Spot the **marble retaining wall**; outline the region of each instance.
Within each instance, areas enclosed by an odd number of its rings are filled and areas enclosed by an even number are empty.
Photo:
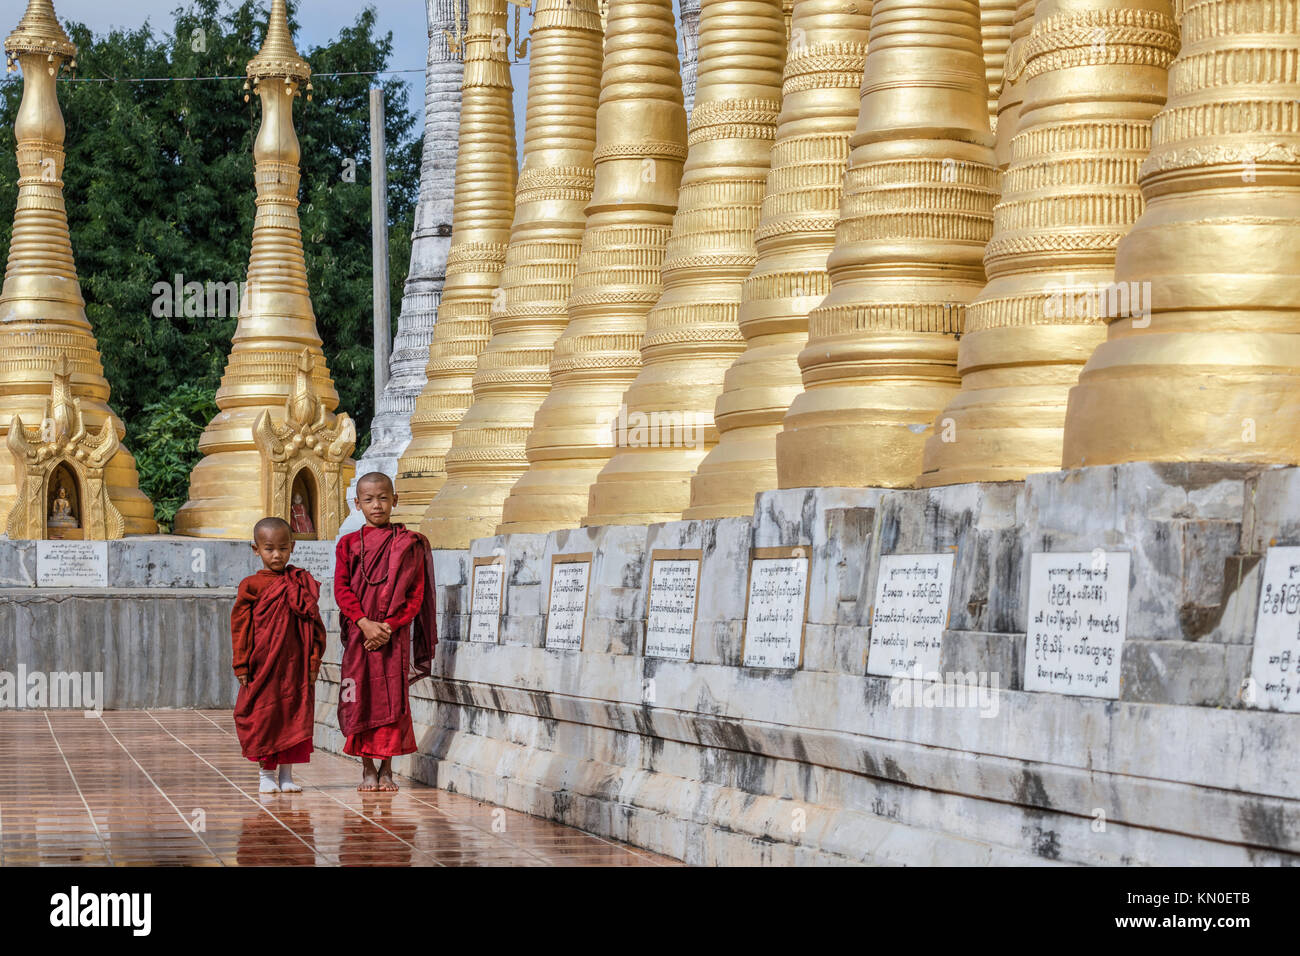
[[[230,615],[239,581],[261,566],[246,541],[199,539],[170,536],[142,536],[107,542],[107,587],[38,587],[37,542],[0,539],[0,672],[102,674],[103,709],[176,708],[232,708],[238,688],[231,666]],[[303,562],[314,551],[313,569],[319,574],[333,542],[300,543]],[[322,611],[330,631],[337,632],[337,611],[328,586],[322,589]]]
[[[1292,864],[1300,857],[1300,717],[1253,707],[1248,685],[1263,551],[1271,545],[1300,544],[1300,473],[1200,465],[1129,465],[1034,476],[1023,484],[964,485],[930,490],[828,489],[777,491],[758,496],[754,517],[484,538],[465,551],[436,551],[441,641],[432,678],[413,689],[420,753],[399,761],[398,769],[430,783],[704,864],[833,863]],[[1130,553],[1129,598],[1117,699],[1024,690],[1030,553],[1098,550]],[[942,684],[867,675],[871,609],[882,554],[955,553],[948,624],[941,637]],[[798,669],[742,667],[749,558],[755,548],[803,548],[810,558],[804,650]],[[691,661],[646,657],[643,652],[651,551],[701,551],[699,597]],[[592,554],[582,650],[546,648],[548,585],[554,555]],[[493,557],[506,568],[498,642],[469,641],[469,582],[474,559]],[[317,744],[337,750],[337,645],[332,643],[319,687]],[[952,671],[996,679],[996,695],[962,701]]]

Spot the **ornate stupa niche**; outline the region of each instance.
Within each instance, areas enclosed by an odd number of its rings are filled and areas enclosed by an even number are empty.
[[[10,539],[73,539],[104,540],[122,538],[125,532],[125,519],[113,502],[106,480],[106,469],[121,448],[113,420],[105,418],[97,432],[89,432],[78,397],[74,397],[67,355],[60,355],[45,413],[39,424],[27,427],[18,414],[11,419],[6,440],[19,481],[17,497],[4,528]]]
[[[990,281],[970,307],[958,356],[963,388],[938,417],[936,433],[928,442],[918,484],[927,486],[975,481],[1022,480],[1027,474],[1059,469],[1067,398],[1084,362],[1102,340],[1113,287],[1115,250],[1142,210],[1137,169],[1149,150],[1152,117],[1164,102],[1168,67],[1179,44],[1168,0],[1039,0],[1034,28],[1023,49],[1024,98],[984,264]]]
[[[1142,460],[1300,464],[1300,74],[1300,4],[1294,0],[1189,0],[1180,4],[1182,47],[1169,72],[1169,103],[1154,119],[1152,149],[1139,174],[1147,209],[1118,247],[1115,286],[1141,294],[1150,309],[1109,315],[1105,341],[1092,354],[1069,395],[1063,452],[1065,468]]]
[[[329,454],[338,460],[334,478],[306,467],[294,472],[302,501],[312,507],[311,522],[318,537],[333,537],[347,511],[344,495],[355,466],[349,458],[356,436],[348,416],[334,413],[339,401],[321,347],[308,287],[298,212],[299,144],[293,123],[293,102],[309,86],[310,66],[297,54],[289,30],[284,0],[273,0],[264,45],[247,66],[248,85],[262,103],[262,122],[254,143],[257,204],[247,282],[228,362],[216,400],[219,411],[199,440],[204,457],[191,474],[189,499],[176,515],[175,532],[200,537],[241,538],[248,536],[254,523],[270,513],[291,520],[292,495],[278,492],[284,479],[275,445],[290,427],[303,444],[330,434]],[[301,432],[293,416],[302,415],[311,403],[312,430]]]
[[[57,432],[61,448],[84,430],[69,452],[73,460],[94,464],[99,491],[93,492],[84,483],[90,480],[72,464],[64,473],[71,510],[90,508],[95,518],[91,526],[74,529],[61,519],[54,527],[99,538],[156,532],[151,502],[139,489],[135,460],[120,444],[126,429],[109,408],[110,386],[105,379],[95,337],[86,316],[68,229],[63,187],[65,125],[55,90],[59,71],[75,61],[76,49],[59,23],[50,0],[29,0],[24,16],[4,44],[9,69],[22,68],[23,92],[15,123],[18,193],[6,271],[0,297],[0,434],[23,450],[19,458],[0,453],[0,515],[24,515],[10,532],[11,537],[44,537],[53,501],[46,493],[46,475],[29,469],[28,450],[46,464],[63,454],[48,443]],[[55,406],[65,417],[56,422],[46,408],[61,395]],[[37,431],[9,434],[12,422]],[[74,406],[77,426],[70,426]]]
[[[315,362],[310,350],[304,349],[300,354],[293,392],[286,402],[283,420],[273,420],[269,411],[262,411],[253,426],[254,439],[261,457],[264,476],[264,510],[266,514],[286,516],[298,537],[332,537],[347,512],[343,493],[347,486],[344,474],[351,464],[347,458],[356,442],[355,426],[347,414],[330,415],[316,394],[313,374]]]
[[[799,0],[794,6],[790,44],[784,74],[782,103],[760,219],[755,235],[758,262],[743,283],[738,323],[746,344],[744,353],[729,367],[714,415],[720,440],[701,463],[692,481],[690,506],[683,514],[688,519],[749,515],[757,493],[777,487],[775,440],[787,408],[803,388],[797,354],[807,345],[808,314],[831,289],[826,263],[833,246],[850,139],[857,122],[870,23],[870,3],[846,9],[840,0]]]
[[[526,443],[534,418],[550,387],[549,367],[555,342],[568,322],[567,307],[595,176],[593,165],[603,40],[596,0],[538,0],[532,23],[524,154],[515,201],[516,212],[501,280],[501,307],[491,311],[492,338],[479,356],[473,383],[473,402],[453,434],[446,460],[447,480],[426,510],[420,528],[435,548],[465,548],[474,537],[491,536],[501,521],[502,506],[512,487],[527,468]]]
[[[446,269],[446,280],[426,364],[426,382],[410,419],[412,437],[398,461],[396,485],[400,500],[392,519],[415,527],[446,479],[446,458],[454,431],[473,400],[472,383],[479,355],[491,337],[490,312],[502,302],[500,284],[514,212],[517,173],[512,89],[508,59],[510,44],[501,41],[506,34],[508,0],[468,0],[467,31],[463,42],[464,64],[451,242]]]
[[[576,527],[587,511],[589,487],[612,454],[623,394],[638,372],[647,314],[662,294],[661,266],[677,203],[686,151],[686,127],[671,0],[610,0],[596,129],[595,181],[568,307],[569,324],[556,342],[550,369],[551,390],[536,415],[527,443],[528,470],[513,487],[504,505],[501,532],[541,532]]]
[[[834,248],[828,260],[833,289],[809,317],[809,344],[799,357],[805,390],[792,402],[777,440],[778,479],[781,488],[824,486],[909,487],[920,469],[922,447],[936,413],[957,390],[957,336],[963,328],[966,306],[984,284],[982,256],[990,234],[997,188],[978,6],[975,0],[877,0],[873,7],[870,45],[865,67],[858,127],[854,136]]]
[[[624,397],[615,438],[619,448],[593,484],[585,524],[648,523],[678,519],[690,502],[690,481],[703,457],[718,442],[712,414],[727,370],[745,346],[738,324],[742,284],[758,260],[754,242],[775,135],[786,47],[786,29],[780,0],[704,0],[700,13],[698,83],[678,206],[662,267],[663,293],[648,316],[639,372]]]

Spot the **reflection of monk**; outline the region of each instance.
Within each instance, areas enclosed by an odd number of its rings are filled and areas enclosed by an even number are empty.
[[[295,493],[293,497],[290,524],[293,532],[303,534],[314,534],[314,526],[303,499],[301,493]]]
[[[243,817],[236,853],[236,862],[241,866],[314,866],[317,862],[314,846],[314,829],[309,809],[286,809],[276,803],[273,814],[261,810]]]
[[[52,506],[48,522],[50,526],[77,528],[79,524],[73,512],[67,489],[65,485],[61,483],[58,487],[58,495]]]

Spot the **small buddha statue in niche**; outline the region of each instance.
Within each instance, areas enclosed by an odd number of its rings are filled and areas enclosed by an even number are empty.
[[[295,492],[292,500],[290,522],[291,530],[297,534],[315,534],[315,529],[302,495],[300,492]]]
[[[68,528],[80,528],[79,522],[74,512],[66,486],[61,482],[58,487],[57,496],[52,504],[48,522],[49,527]]]

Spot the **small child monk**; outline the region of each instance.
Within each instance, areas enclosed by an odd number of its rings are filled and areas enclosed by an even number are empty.
[[[302,792],[292,778],[292,764],[308,762],[312,751],[315,682],[326,644],[326,630],[318,608],[319,585],[308,572],[288,564],[294,544],[289,524],[276,516],[259,520],[253,530],[252,548],[262,561],[263,568],[240,582],[231,620],[234,671],[240,685],[233,717],[244,756],[259,763],[259,793]]]
[[[359,791],[397,791],[391,772],[391,759],[417,750],[407,685],[430,673],[436,640],[436,596],[430,545],[423,535],[389,519],[398,499],[392,481],[384,473],[372,472],[357,481],[355,503],[366,522],[362,528],[341,537],[336,547],[335,596],[339,608],[342,643],[341,682],[338,710],[340,726],[345,738],[344,753],[362,757],[363,773]]]

